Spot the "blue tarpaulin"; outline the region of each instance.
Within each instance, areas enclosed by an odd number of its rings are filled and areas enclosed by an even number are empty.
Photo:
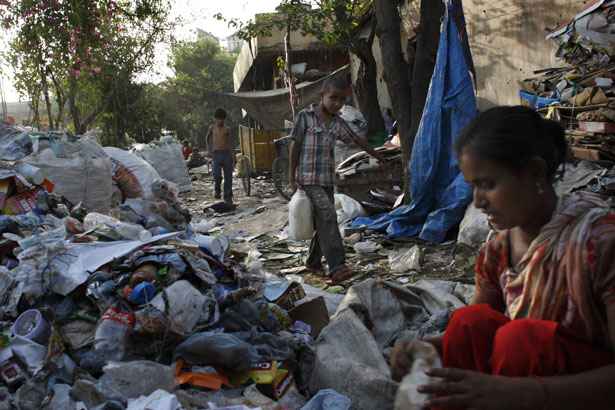
[[[369,229],[386,232],[391,238],[406,237],[418,237],[427,241],[439,243],[443,242],[449,230],[459,224],[472,197],[471,187],[463,180],[453,148],[454,142],[462,130],[478,113],[472,78],[464,47],[465,27],[458,28],[452,13],[459,10],[453,10],[452,0],[447,0],[440,38],[436,63],[424,111],[414,144],[411,159],[409,163],[411,204],[375,218],[358,218],[353,223],[354,227],[365,226]]]

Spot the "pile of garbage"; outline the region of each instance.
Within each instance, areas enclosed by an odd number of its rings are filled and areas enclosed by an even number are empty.
[[[0,383],[0,409],[157,409],[350,409],[393,408],[397,384],[392,380],[386,357],[396,340],[443,332],[450,312],[468,302],[473,289],[453,283],[424,281],[407,287],[370,279],[351,288],[345,297],[310,287],[298,275],[276,276],[266,271],[259,252],[239,237],[234,242],[222,235],[212,235],[208,221],[192,221],[190,213],[181,206],[176,185],[160,177],[154,166],[131,152],[101,147],[90,137],[34,133],[19,128],[0,128]],[[342,221],[361,211],[359,203],[338,195],[338,212]],[[243,251],[233,249],[243,241]]]
[[[615,161],[615,64],[613,60],[615,39],[613,32],[615,25],[615,2],[602,0],[594,2],[577,15],[571,22],[549,34],[547,38],[556,41],[559,46],[556,56],[569,64],[563,67],[547,68],[536,72],[537,77],[521,81],[520,96],[523,102],[544,112],[547,117],[561,121],[568,129],[568,135],[574,156],[579,159],[595,161]]]

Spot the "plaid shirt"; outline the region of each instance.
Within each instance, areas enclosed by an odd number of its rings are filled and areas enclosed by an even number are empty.
[[[336,115],[327,127],[320,119],[315,105],[311,105],[298,114],[291,136],[294,141],[301,146],[296,178],[297,184],[303,186],[309,185],[328,186],[333,186],[335,179],[335,148],[336,140],[339,139],[346,143],[354,143],[353,139],[341,122],[345,121]]]

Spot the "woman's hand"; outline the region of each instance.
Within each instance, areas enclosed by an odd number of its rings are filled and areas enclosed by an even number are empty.
[[[442,380],[418,388],[418,392],[430,395],[427,407],[433,407],[445,409],[490,410],[533,410],[543,408],[546,400],[545,392],[537,379],[528,378],[518,378],[495,376],[472,371],[447,368],[443,369],[433,369],[427,372],[428,376],[434,377]]]

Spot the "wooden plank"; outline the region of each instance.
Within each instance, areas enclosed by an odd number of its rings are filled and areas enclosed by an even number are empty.
[[[615,133],[615,123],[609,122],[599,122],[579,121],[579,128],[584,131],[588,132],[599,133]]]
[[[575,158],[583,160],[595,161],[599,161],[601,158],[599,149],[593,149],[577,147],[572,147],[571,149],[573,154]]]

